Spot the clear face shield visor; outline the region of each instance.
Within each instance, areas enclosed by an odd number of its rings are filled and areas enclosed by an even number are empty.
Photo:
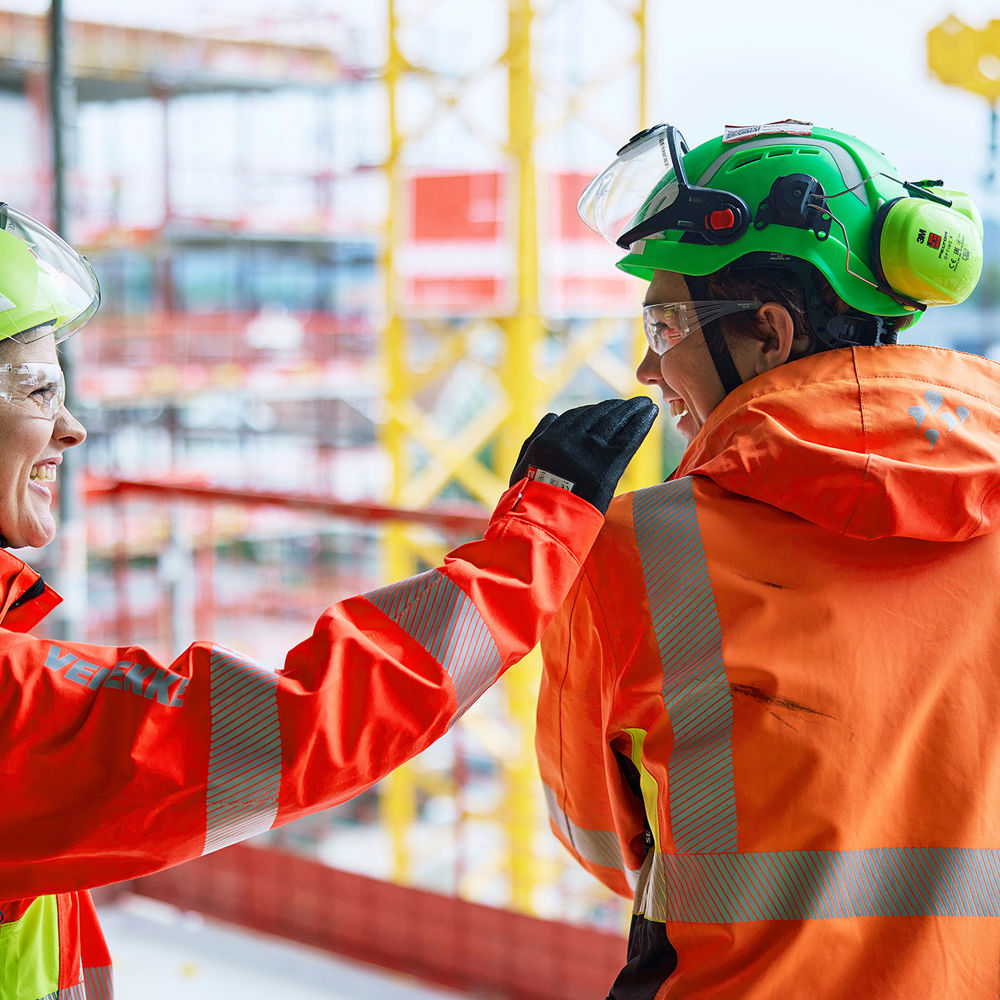
[[[749,226],[752,217],[747,204],[734,192],[689,184],[681,158],[690,150],[676,126],[660,124],[638,134],[619,150],[615,160],[588,184],[578,203],[578,213],[583,221],[612,244],[628,252],[634,243],[649,236],[671,230],[694,234],[711,244],[730,243],[740,238]],[[668,183],[662,183],[669,172],[674,175]]]
[[[24,344],[51,335],[57,344],[82,328],[95,314],[100,304],[100,287],[90,263],[48,227],[0,201],[0,339],[15,337]]]
[[[0,364],[0,400],[18,407],[33,416],[53,421],[65,404],[66,394],[65,380],[60,365],[52,362],[21,362]]]
[[[676,177],[684,175],[680,157],[689,150],[682,136],[675,126],[661,124],[639,133],[619,150],[614,161],[588,184],[578,202],[578,213],[586,225],[613,245],[620,246],[623,235],[655,186],[672,169]],[[658,209],[665,207],[677,198],[677,183],[664,187]]]

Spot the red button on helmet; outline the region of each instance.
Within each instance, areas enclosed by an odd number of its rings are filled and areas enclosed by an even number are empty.
[[[708,228],[717,231],[723,231],[733,229],[736,224],[736,220],[734,212],[727,207],[726,209],[719,209],[711,212],[706,220]]]

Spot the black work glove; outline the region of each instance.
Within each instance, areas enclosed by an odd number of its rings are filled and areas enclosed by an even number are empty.
[[[657,406],[647,396],[625,400],[614,399],[570,409],[560,415],[548,413],[524,442],[511,477],[510,485],[526,477],[554,483],[582,497],[603,513],[607,510],[622,474],[651,427],[658,412]]]

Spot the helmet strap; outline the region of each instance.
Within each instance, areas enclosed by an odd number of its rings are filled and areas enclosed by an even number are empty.
[[[705,323],[701,328],[706,345],[726,395],[742,385],[743,381],[736,367],[720,326],[718,319]],[[706,277],[685,275],[684,277],[693,301],[708,300],[708,283]]]
[[[719,320],[715,320],[702,329],[704,339],[717,372],[727,395],[740,386],[743,381],[737,370],[719,324]]]

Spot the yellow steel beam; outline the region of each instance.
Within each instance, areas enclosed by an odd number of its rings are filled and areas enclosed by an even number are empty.
[[[663,443],[664,421],[661,417],[655,424],[626,470],[621,482],[622,490],[636,490],[655,483],[663,479]],[[635,59],[638,72],[638,122],[641,129],[652,124],[649,109],[649,82],[646,46],[647,17],[649,0],[640,0],[633,15],[637,30],[637,44]],[[637,368],[644,356],[647,348],[639,317],[644,286],[636,284],[636,318],[632,340],[635,345],[633,363]],[[642,388],[632,378],[633,394],[638,395]]]
[[[424,506],[450,483],[459,483],[468,493],[490,506],[504,487],[525,435],[585,366],[597,372],[619,394],[633,393],[632,368],[639,357],[618,358],[606,345],[620,330],[621,320],[576,323],[558,361],[542,363],[551,348],[540,304],[535,142],[537,134],[536,99],[541,83],[532,58],[532,24],[545,15],[528,0],[505,0],[509,42],[499,61],[443,82],[400,51],[401,8],[411,16],[418,8],[405,0],[388,0],[389,56],[385,80],[388,92],[390,155],[388,166],[391,196],[384,257],[388,311],[383,347],[389,417],[381,434],[392,461],[393,499],[405,506]],[[492,72],[504,72],[508,87],[506,156],[511,184],[511,253],[517,267],[512,310],[503,316],[447,324],[407,317],[399,298],[398,251],[404,240],[403,168],[408,155],[445,115],[466,124],[472,144],[490,132],[489,122],[469,121],[463,96]],[[512,742],[503,756],[505,796],[496,816],[505,828],[507,847],[502,860],[477,862],[478,873],[489,879],[497,868],[506,873],[511,906],[532,913],[534,889],[548,874],[535,857],[533,837],[544,824],[532,748],[535,703],[540,663],[534,654],[501,681]],[[434,410],[449,370],[475,356],[484,323],[492,323],[502,334],[502,357],[493,373],[489,395],[460,429],[439,426],[443,410]],[[421,779],[419,762],[386,781],[382,798],[383,815],[393,844],[395,878],[406,879],[411,871],[406,828],[415,821],[416,788],[440,786],[439,779]],[[398,531],[389,538],[388,579],[398,579],[438,560],[441,554],[426,534]],[[637,129],[646,122],[644,47],[646,0],[611,0],[609,14],[619,8],[635,24],[638,42],[622,64],[628,70],[638,60]],[[416,77],[427,85],[430,102],[426,115],[403,128],[397,115],[397,94],[403,81]],[[640,486],[658,479],[659,446],[646,445],[628,472]],[[407,366],[411,337],[418,332],[434,345],[435,357],[416,371]],[[568,116],[587,113],[587,103],[568,95]],[[428,456],[419,473],[414,467],[414,448]],[[610,144],[618,137],[619,123],[607,124]],[[416,17],[421,22],[434,4],[431,0]],[[635,471],[648,452],[645,467]],[[489,462],[475,456],[489,453]]]
[[[389,205],[382,260],[388,315],[381,343],[386,372],[387,419],[382,429],[382,438],[392,465],[391,499],[398,504],[410,474],[405,426],[401,414],[407,395],[404,324],[399,313],[397,259],[397,249],[402,242],[403,194],[402,151],[403,141],[398,127],[397,94],[403,70],[403,58],[398,46],[396,0],[387,0],[388,32],[388,50],[386,68],[386,89],[389,137],[389,152],[386,167],[389,195]],[[383,821],[389,832],[393,854],[393,879],[406,883],[410,872],[407,833],[416,819],[416,792],[412,771],[409,767],[398,769],[383,782],[379,803]],[[387,530],[385,539],[386,579],[393,581],[413,575],[413,561],[406,541],[406,528],[395,524]]]
[[[512,468],[523,440],[518,417],[539,411],[540,394],[534,374],[545,329],[539,310],[539,267],[534,149],[535,129],[535,87],[532,70],[532,0],[509,0],[507,61],[509,86],[509,149],[517,179],[517,282],[515,311],[504,323],[507,335],[504,381],[512,418],[505,423],[496,456],[498,472]],[[511,905],[525,912],[532,912],[532,892],[536,882],[532,841],[536,825],[534,807],[537,793],[533,751],[533,721],[539,669],[529,670],[525,661],[505,679],[504,687],[511,721],[522,730],[515,754],[506,767],[507,790],[505,808],[509,849]]]
[[[412,475],[401,492],[400,505],[406,507],[423,507],[452,480],[462,483],[477,500],[487,506],[491,506],[506,486],[506,481],[470,456],[485,446],[495,434],[507,412],[506,405],[500,402],[482,411],[456,436],[444,436],[419,408],[411,405],[403,405],[402,411],[406,417],[412,440],[419,442],[436,462],[431,462],[421,473]]]

